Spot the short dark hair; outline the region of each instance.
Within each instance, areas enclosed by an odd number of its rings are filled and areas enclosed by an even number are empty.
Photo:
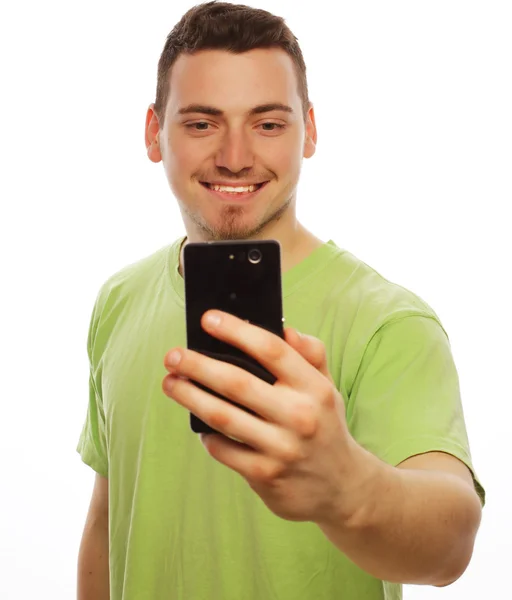
[[[282,48],[293,60],[298,81],[298,90],[302,103],[304,119],[306,119],[310,105],[306,73],[306,65],[297,39],[286,24],[284,18],[276,16],[264,10],[243,5],[212,1],[195,6],[187,11],[169,34],[160,57],[158,65],[157,86],[155,109],[160,125],[163,126],[165,111],[170,89],[169,75],[171,68],[180,54],[193,54],[202,50],[224,50],[237,54],[259,48]]]

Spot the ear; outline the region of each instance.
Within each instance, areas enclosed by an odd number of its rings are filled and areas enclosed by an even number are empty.
[[[154,109],[155,104],[151,104],[147,112],[145,130],[145,141],[148,157],[152,162],[157,163],[161,161],[162,157],[159,143],[160,129],[157,115]]]
[[[309,158],[313,156],[316,150],[317,138],[317,131],[315,119],[314,108],[312,103],[310,103],[310,107],[308,113],[306,121],[305,139],[304,148],[304,152],[303,154],[304,158]]]

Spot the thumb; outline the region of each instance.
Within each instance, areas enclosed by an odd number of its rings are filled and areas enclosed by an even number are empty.
[[[285,341],[295,350],[308,362],[325,376],[332,382],[332,378],[328,369],[325,347],[322,341],[310,335],[299,333],[296,329],[290,328],[284,329]]]

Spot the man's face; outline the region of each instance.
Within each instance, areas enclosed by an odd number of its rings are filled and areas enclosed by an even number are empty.
[[[281,49],[258,49],[237,55],[221,50],[202,51],[194,55],[180,55],[171,71],[170,90],[163,126],[158,132],[151,106],[148,112],[146,135],[148,154],[155,163],[162,159],[170,186],[179,203],[189,237],[208,240],[245,239],[258,236],[261,232],[278,223],[291,223],[295,213],[295,195],[303,158],[312,156],[315,150],[316,136],[313,108],[304,124],[302,104],[297,89],[297,80],[292,59]],[[240,192],[226,191],[218,185],[236,188],[257,185]]]

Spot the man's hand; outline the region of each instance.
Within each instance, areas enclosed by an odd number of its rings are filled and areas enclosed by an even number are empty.
[[[220,433],[202,435],[202,442],[211,456],[243,476],[271,510],[280,517],[291,520],[319,522],[332,519],[349,520],[360,507],[366,483],[373,476],[358,463],[360,448],[349,434],[345,418],[344,402],[329,374],[325,350],[321,341],[310,336],[302,336],[292,329],[285,329],[285,340],[263,329],[247,323],[231,315],[217,311],[210,311],[203,316],[202,325],[209,334],[250,354],[278,379],[272,386],[242,369],[183,348],[174,349],[166,355],[164,363],[169,373],[162,382],[165,393]],[[194,380],[256,413],[251,414],[200,389],[187,379]]]

